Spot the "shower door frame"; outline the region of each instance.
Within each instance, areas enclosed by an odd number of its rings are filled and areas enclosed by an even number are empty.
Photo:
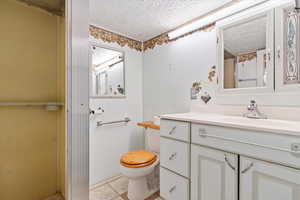
[[[89,117],[89,42],[89,1],[83,0],[66,0],[66,72],[66,147],[65,151],[66,157],[66,163],[65,192],[66,200],[85,200],[89,199]]]

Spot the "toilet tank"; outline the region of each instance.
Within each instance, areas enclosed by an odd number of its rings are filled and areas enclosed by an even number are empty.
[[[146,148],[147,150],[152,152],[159,153],[160,151],[160,131],[155,129],[148,128],[148,130],[147,128],[145,132]]]

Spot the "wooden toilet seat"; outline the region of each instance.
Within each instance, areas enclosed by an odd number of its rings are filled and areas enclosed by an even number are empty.
[[[126,167],[131,168],[139,168],[148,166],[154,163],[157,159],[157,155],[151,152],[144,150],[139,150],[135,151],[129,152],[123,155],[122,156],[120,160],[120,164]]]

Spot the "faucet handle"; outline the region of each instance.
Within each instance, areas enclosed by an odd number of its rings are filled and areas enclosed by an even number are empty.
[[[253,111],[257,109],[257,104],[255,100],[253,99],[249,102],[251,103],[247,106],[247,110],[249,111]]]
[[[251,105],[256,105],[256,101],[253,99],[250,101]]]

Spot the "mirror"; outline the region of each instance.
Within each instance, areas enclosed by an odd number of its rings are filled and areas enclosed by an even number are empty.
[[[269,59],[266,51],[267,47],[267,16],[265,15],[250,20],[241,22],[231,26],[228,26],[222,30],[223,34],[224,67],[223,74],[223,85],[224,89],[243,88],[247,88],[266,87],[268,79],[267,66],[267,59]]]
[[[124,66],[124,53],[122,52],[93,45],[91,47],[91,90],[92,96],[97,97],[125,97],[125,89]]]

